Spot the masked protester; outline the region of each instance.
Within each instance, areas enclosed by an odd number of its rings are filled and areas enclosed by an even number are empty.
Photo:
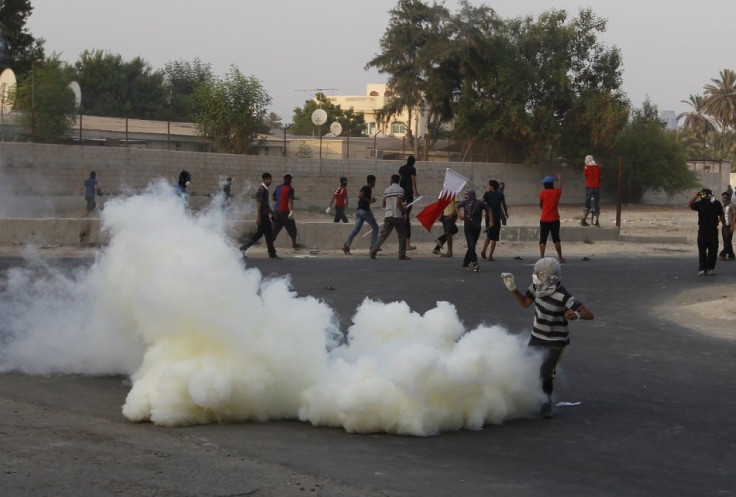
[[[697,192],[691,199],[689,203],[690,208],[698,212],[698,230],[697,243],[699,255],[699,275],[713,275],[717,259],[718,243],[718,224],[720,219],[721,224],[725,226],[726,224],[723,207],[720,201],[715,199],[710,189],[705,188]]]
[[[562,286],[561,277],[561,265],[555,258],[547,257],[536,262],[532,276],[532,283],[523,294],[517,289],[513,273],[501,273],[504,284],[522,306],[526,308],[534,304],[535,308],[535,315],[529,343],[530,347],[541,352],[542,360],[540,375],[543,390],[547,397],[546,402],[541,406],[540,415],[546,418],[553,418],[552,396],[556,374],[556,369],[565,348],[570,343],[568,325],[568,320],[593,320],[594,315]]]

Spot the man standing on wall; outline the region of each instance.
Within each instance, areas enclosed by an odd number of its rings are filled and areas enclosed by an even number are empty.
[[[595,161],[592,155],[585,156],[584,176],[586,181],[586,186],[584,215],[581,221],[581,226],[589,226],[586,220],[589,212],[591,215],[591,224],[600,228],[599,220],[600,208],[600,178],[601,172],[600,167]]]
[[[293,212],[294,190],[292,186],[292,175],[288,173],[284,175],[282,184],[277,186],[271,198],[275,201],[274,209],[273,239],[275,241],[282,228],[285,228],[292,241],[292,248],[298,250],[300,247],[297,241],[297,230]]]
[[[400,167],[399,172],[400,179],[399,186],[404,190],[404,197],[403,199],[406,204],[410,204],[420,195],[417,186],[415,162],[415,157],[411,154],[407,159],[406,164]],[[406,250],[413,250],[417,247],[410,245],[411,233],[410,216],[412,205],[406,209],[405,222],[406,244]]]

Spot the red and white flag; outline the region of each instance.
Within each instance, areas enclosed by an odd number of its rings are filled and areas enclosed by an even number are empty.
[[[442,214],[444,210],[461,191],[469,180],[451,169],[447,168],[442,191],[440,193],[438,201],[434,202],[423,209],[415,218],[430,232],[433,225]]]

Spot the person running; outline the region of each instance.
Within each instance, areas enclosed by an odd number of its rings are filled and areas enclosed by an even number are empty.
[[[585,157],[584,175],[586,182],[584,215],[581,221],[581,226],[589,226],[586,220],[589,212],[591,215],[591,224],[600,228],[599,220],[600,208],[600,182],[601,170],[591,154]]]
[[[274,213],[270,206],[269,199],[269,187],[272,181],[272,176],[269,172],[262,173],[262,183],[256,194],[256,217],[257,231],[251,236],[246,238],[239,248],[245,259],[245,254],[249,247],[258,241],[261,237],[265,237],[269,258],[279,259],[274,246],[274,240],[271,220]]]
[[[365,221],[372,227],[371,242],[371,249],[377,242],[379,228],[374,216],[370,209],[370,204],[377,202],[373,196],[372,191],[375,186],[376,178],[374,175],[368,175],[366,180],[367,184],[362,187],[359,193],[358,200],[358,206],[356,212],[356,220],[352,232],[350,233],[343,246],[343,252],[347,255],[351,255],[351,245],[354,239],[360,231]]]
[[[334,202],[335,208],[335,214],[333,222],[338,223],[341,221],[348,224],[348,220],[345,214],[345,211],[348,204],[348,193],[347,189],[348,181],[347,177],[340,177],[340,184],[335,191],[325,212],[329,214]]]
[[[501,225],[508,219],[508,209],[505,200],[504,193],[500,190],[500,186],[498,180],[490,180],[487,191],[483,194],[483,199],[488,208],[489,215],[493,222],[492,224],[487,220],[487,225],[486,236],[481,254],[481,257],[490,261],[496,261],[493,257],[496,245],[500,238]],[[487,257],[486,253],[490,243],[490,251]]]
[[[566,290],[561,281],[561,265],[553,257],[542,258],[535,263],[531,284],[523,294],[516,288],[514,275],[510,273],[500,273],[503,283],[522,307],[527,308],[533,304],[536,306],[531,336],[528,345],[542,353],[542,363],[540,369],[542,388],[547,397],[546,402],[542,405],[540,413],[542,417],[553,418],[552,397],[556,374],[556,369],[565,348],[570,342],[568,324],[568,320],[593,320],[594,316],[583,303],[579,301]]]
[[[406,208],[404,202],[404,195],[403,190],[399,185],[400,177],[397,173],[391,176],[391,182],[390,186],[386,188],[383,195],[384,221],[378,240],[371,248],[369,254],[371,259],[375,259],[377,253],[384,242],[395,228],[399,238],[399,247],[398,254],[400,260],[410,260],[411,258],[406,255],[407,248],[405,226]]]
[[[544,258],[547,240],[550,233],[560,262],[564,264],[565,260],[562,255],[560,235],[560,217],[558,208],[560,199],[562,194],[562,179],[561,174],[557,174],[559,188],[554,188],[554,178],[551,176],[546,176],[542,181],[544,188],[539,195],[539,200],[541,212],[540,221],[540,239],[539,243],[540,253],[540,258]]]

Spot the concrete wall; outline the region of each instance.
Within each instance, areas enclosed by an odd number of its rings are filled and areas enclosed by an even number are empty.
[[[350,194],[353,201],[368,174],[376,174],[379,193],[387,186],[391,174],[396,173],[403,161],[363,159],[301,159],[267,156],[254,156],[106,147],[94,147],[16,143],[0,143],[0,217],[8,217],[1,207],[14,199],[37,197],[36,203],[41,204],[50,197],[75,198],[79,202],[79,189],[91,170],[95,170],[102,189],[109,194],[142,190],[154,179],[163,178],[174,185],[181,168],[192,172],[193,186],[189,189],[196,207],[198,197],[203,199],[216,192],[222,178],[229,176],[234,178],[233,193],[250,195],[260,183],[260,173],[267,171],[273,173],[275,185],[279,183],[283,174],[289,172],[294,175],[298,209],[327,205],[341,175],[348,177]],[[418,162],[418,187],[424,198],[418,208],[435,200],[442,188],[446,167],[451,168],[470,179],[478,191],[485,191],[488,180],[493,178],[506,183],[506,196],[508,205],[536,204],[542,177],[562,173],[564,192],[561,202],[565,204],[583,204],[584,184],[581,173],[570,168],[542,165]],[[721,174],[701,174],[701,181],[715,192],[723,192],[730,179],[726,171]],[[656,194],[647,195],[645,202],[663,204],[684,204],[692,193],[686,192],[672,198]],[[615,202],[604,195],[603,202],[608,205]],[[604,174],[614,172],[604,166]]]
[[[396,173],[403,162],[366,159],[303,159],[105,147],[93,147],[13,143],[0,143],[0,197],[36,196],[79,196],[79,189],[91,170],[95,170],[104,192],[111,194],[133,190],[143,190],[153,179],[164,178],[173,185],[181,169],[187,169],[193,176],[192,196],[207,196],[217,191],[221,177],[234,177],[233,192],[251,191],[260,184],[260,174],[265,171],[273,173],[275,185],[287,171],[292,174],[300,208],[312,205],[327,206],[340,176],[348,176],[350,195],[354,198],[369,173],[378,177],[377,187],[380,192],[388,185],[391,174]],[[564,187],[563,203],[580,203],[585,191],[581,177],[566,168],[510,164],[418,162],[418,186],[426,204],[434,201],[442,188],[446,168],[450,167],[471,180],[477,190],[484,191],[490,178],[506,182],[508,203],[534,204],[541,186],[541,177],[559,172],[563,173]]]

